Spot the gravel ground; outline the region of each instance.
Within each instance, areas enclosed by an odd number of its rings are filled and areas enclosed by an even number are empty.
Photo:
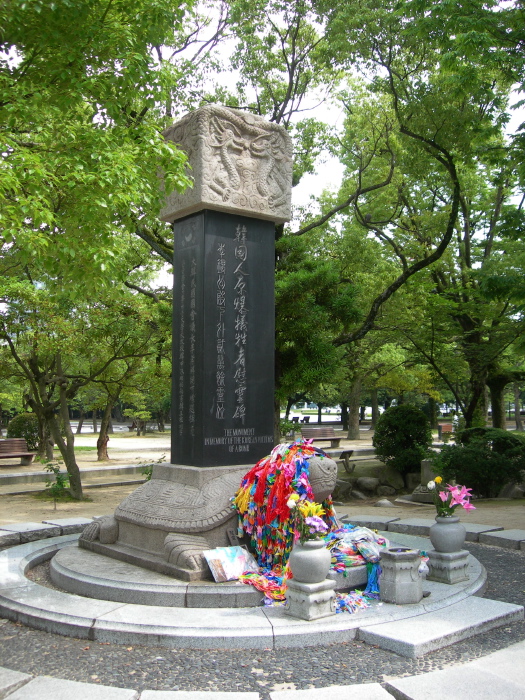
[[[164,648],[104,644],[69,638],[30,629],[18,623],[0,620],[0,657],[2,665],[15,670],[73,680],[127,688],[161,690],[257,691],[263,700],[268,700],[271,690],[298,689],[385,681],[385,677],[397,677],[422,673],[469,661],[525,639],[525,622],[519,622],[493,630],[414,660],[405,658],[358,641],[303,649],[257,650],[171,650]],[[485,597],[525,605],[525,552],[506,550],[490,546],[468,543],[468,549],[487,568],[489,583]]]

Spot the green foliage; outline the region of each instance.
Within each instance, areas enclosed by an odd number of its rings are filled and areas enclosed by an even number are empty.
[[[292,421],[284,419],[280,419],[280,433],[281,437],[286,437],[290,436],[293,432],[296,426]]]
[[[134,231],[139,218],[142,226],[158,225],[157,213],[163,194],[159,187],[158,172],[162,167],[167,190],[184,188],[189,182],[185,172],[186,156],[163,139],[156,109],[164,94],[167,75],[153,58],[152,47],[170,43],[188,5],[168,0],[108,3],[102,0],[58,0],[54,2],[15,0],[0,7],[0,114],[2,148],[0,152],[0,240],[6,254],[16,255],[20,264],[32,261],[48,274],[61,277],[62,283],[74,293],[79,282],[83,291],[111,283],[108,272],[125,279],[118,264],[122,236]]]
[[[39,425],[37,417],[34,413],[21,413],[11,419],[8,425],[7,432],[7,438],[14,438],[16,437],[25,439],[29,450],[37,450],[39,443]]]
[[[333,343],[333,337],[350,323],[359,317],[353,285],[341,281],[340,273],[333,261],[311,253],[306,238],[297,239],[280,239],[278,247],[278,260],[276,276],[276,345],[278,354],[279,382],[278,393],[281,400],[298,392],[310,393],[322,383],[329,383],[333,378],[339,364],[342,353]]]
[[[409,472],[419,471],[421,461],[428,453],[428,449],[432,441],[432,435],[428,418],[422,410],[409,405],[402,404],[388,409],[380,416],[375,431],[373,442],[378,458],[385,463],[395,468],[405,476]]]
[[[440,453],[433,456],[435,467],[444,480],[450,482],[454,480],[471,488],[477,497],[496,498],[503,485],[510,483],[520,483],[523,478],[522,472],[525,468],[525,436],[509,433],[503,430],[491,428],[471,428],[461,432],[458,438],[459,444],[443,447]]]
[[[49,492],[52,496],[55,503],[55,509],[56,507],[56,501],[63,499],[67,492],[69,485],[69,477],[67,472],[62,472],[60,465],[62,464],[60,461],[56,462],[47,459],[44,463],[44,469],[52,474],[54,478],[46,479],[45,485]]]
[[[160,458],[151,463],[140,465],[140,473],[145,477],[145,481],[151,480],[152,476],[153,469],[156,464],[160,464],[166,461],[166,456],[164,453]]]

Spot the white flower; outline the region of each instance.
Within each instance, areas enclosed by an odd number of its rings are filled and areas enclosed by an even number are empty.
[[[286,504],[289,509],[291,509],[295,508],[297,504],[297,500],[292,498],[290,498],[287,502]]]
[[[434,480],[432,480],[427,483],[427,488],[430,490],[434,490],[436,486],[436,484]]]

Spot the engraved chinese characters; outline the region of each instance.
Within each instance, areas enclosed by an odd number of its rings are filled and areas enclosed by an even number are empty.
[[[220,420],[224,420],[225,380],[225,328],[224,319],[226,299],[226,294],[225,289],[226,285],[225,276],[226,272],[225,243],[219,243],[217,249],[218,254],[217,263],[217,310],[218,314],[217,331],[217,360],[216,385],[217,389],[216,398],[216,418]]]
[[[205,208],[215,210],[233,212],[281,223],[290,220],[292,164],[292,151],[291,140],[283,127],[266,121],[257,116],[216,105],[207,105],[186,116],[165,132],[165,137],[179,145],[187,154],[192,169],[189,174],[194,178],[194,186],[181,194],[174,192],[167,196],[166,203],[161,212],[161,218],[166,221],[173,221]]]
[[[174,375],[178,375],[173,385],[172,463],[200,466],[214,466],[252,463],[268,453],[273,444],[273,343],[274,311],[273,294],[274,226],[270,222],[207,210],[175,223],[174,346]]]
[[[236,356],[234,361],[235,369],[235,380],[236,408],[233,418],[239,418],[244,426],[246,414],[245,393],[247,389],[246,378],[246,348],[248,333],[248,309],[246,303],[246,289],[248,282],[248,275],[246,263],[248,255],[248,250],[246,244],[246,237],[247,233],[246,226],[239,225],[236,230],[235,258],[239,262],[234,272],[235,290],[234,302],[235,312],[235,338]]]

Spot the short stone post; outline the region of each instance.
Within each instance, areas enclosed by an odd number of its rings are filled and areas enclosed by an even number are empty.
[[[447,584],[454,584],[463,582],[469,579],[468,572],[467,574],[469,553],[466,549],[450,553],[439,552],[435,550],[430,550],[427,552],[429,559],[428,563],[429,571],[427,578],[429,580]]]
[[[293,617],[309,621],[318,619],[335,614],[335,590],[336,583],[334,580],[326,579],[319,583],[303,583],[290,578],[287,582],[287,607],[284,609],[286,614]]]
[[[423,597],[422,584],[422,578],[419,573],[420,555],[418,550],[403,548],[391,548],[381,552],[381,567],[382,571],[379,581],[380,597],[382,601],[399,605],[419,603]]]

